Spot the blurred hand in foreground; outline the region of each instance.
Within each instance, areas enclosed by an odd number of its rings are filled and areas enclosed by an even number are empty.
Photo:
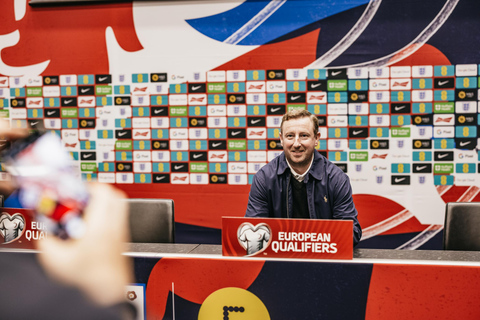
[[[89,186],[91,198],[84,212],[84,218],[86,225],[85,235],[79,239],[61,240],[52,236],[38,242],[38,249],[42,252],[38,255],[41,264],[47,273],[54,279],[68,285],[77,287],[99,305],[106,306],[125,301],[125,285],[133,282],[133,264],[127,256],[122,255],[126,248],[126,244],[129,240],[127,208],[126,202],[120,200],[126,196],[121,191],[108,184],[93,183]]]
[[[18,139],[27,137],[29,133],[26,128],[11,128],[10,124],[7,120],[0,118],[0,151],[1,151],[8,147],[9,143],[10,142]],[[15,184],[11,181],[0,181],[0,194],[7,196],[13,192],[16,188]]]

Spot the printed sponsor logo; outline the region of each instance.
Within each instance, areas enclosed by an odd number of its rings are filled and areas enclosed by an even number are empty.
[[[410,176],[404,176],[392,175],[391,178],[391,184],[394,185],[410,185]]]

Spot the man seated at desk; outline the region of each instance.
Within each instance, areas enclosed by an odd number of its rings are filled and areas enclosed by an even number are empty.
[[[315,219],[353,219],[353,230],[354,246],[360,241],[362,231],[357,218],[357,212],[352,197],[352,190],[348,176],[339,168],[320,154],[315,149],[320,137],[318,130],[318,119],[308,111],[296,109],[287,113],[282,117],[280,137],[283,152],[257,172],[253,179],[245,217],[265,217]]]

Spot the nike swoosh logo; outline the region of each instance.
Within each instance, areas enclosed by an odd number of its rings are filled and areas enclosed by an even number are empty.
[[[71,100],[64,100],[65,105],[66,104],[69,104],[74,101],[70,99]]]
[[[159,111],[159,109],[155,109],[154,112],[154,114],[158,114],[164,111],[164,109],[160,109]]]
[[[331,75],[334,76],[335,76],[341,73],[341,71],[332,71]]]
[[[395,111],[398,111],[403,109],[407,106],[398,106],[400,107],[395,107]]]
[[[201,88],[201,86],[192,86],[192,91],[195,91]]]
[[[450,81],[439,81],[438,84],[440,86],[442,86],[448,83]]]
[[[108,77],[99,77],[99,81],[101,82],[107,80]]]
[[[53,115],[55,112],[56,111],[47,111],[47,115]]]
[[[33,126],[37,125],[39,122],[40,121],[35,121],[37,122],[31,122],[30,125]]]
[[[160,177],[156,177],[156,181],[159,181],[164,179],[165,177],[166,176],[162,176]]]
[[[241,131],[236,131],[238,132],[232,132],[231,135],[234,136],[235,136],[241,133]]]
[[[315,83],[317,84],[313,84],[312,83],[311,88],[316,88],[322,84],[320,83]]]
[[[428,167],[426,166],[419,166],[415,169],[419,171],[424,169]]]
[[[296,97],[291,97],[291,99],[292,101],[296,100],[300,98],[300,96],[294,96]]]
[[[407,178],[395,178],[395,183],[397,183],[402,181],[406,179]]]
[[[460,146],[462,147],[467,145],[471,143],[471,141],[466,141],[468,142],[460,142]]]
[[[119,132],[118,135],[119,136],[121,137],[127,134],[127,132]]]
[[[214,147],[217,147],[221,145],[221,143],[213,143],[212,146],[212,147],[216,148]]]
[[[92,155],[93,154],[87,154],[89,155],[84,155],[83,158],[86,159],[90,158]]]
[[[357,135],[363,132],[363,130],[358,130],[360,131],[355,131],[351,132],[354,134],[352,135]]]
[[[196,159],[202,156],[202,154],[195,154],[194,153],[193,158]]]
[[[81,89],[81,93],[85,93],[89,91],[91,89],[87,88],[85,89]]]
[[[444,158],[448,156],[448,154],[440,154],[442,155],[438,155],[439,160],[440,159]]]
[[[282,108],[273,108],[272,107],[271,112],[276,112],[280,110]]]
[[[261,121],[261,119],[256,119],[258,120],[251,120],[251,124],[255,124]]]
[[[180,166],[175,165],[174,168],[176,170],[178,170],[184,167],[184,165],[180,165]]]

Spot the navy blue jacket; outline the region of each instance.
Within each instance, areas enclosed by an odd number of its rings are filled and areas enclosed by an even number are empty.
[[[314,159],[311,167],[304,180],[306,184],[309,215],[311,219],[353,219],[354,244],[356,245],[360,240],[362,233],[360,225],[357,219],[357,211],[353,202],[351,185],[348,177],[341,169],[317,152],[314,152]],[[249,196],[246,217],[262,217],[291,218],[293,201],[290,180],[292,176],[283,152],[259,170],[254,177]]]

